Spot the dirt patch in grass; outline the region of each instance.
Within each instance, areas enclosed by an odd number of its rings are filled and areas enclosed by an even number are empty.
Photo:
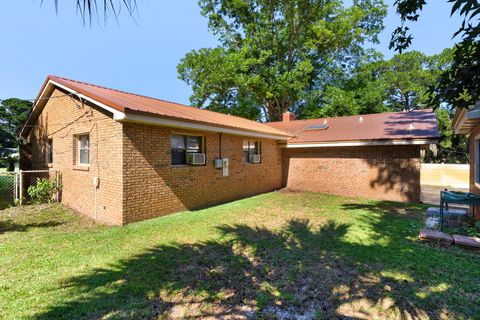
[[[10,207],[0,211],[0,239],[6,236],[10,233],[19,232],[27,232],[33,229],[47,229],[48,232],[55,231],[77,231],[81,229],[90,228],[98,225],[95,221],[84,216],[78,215],[72,210],[59,205],[44,204],[42,205],[31,205]]]

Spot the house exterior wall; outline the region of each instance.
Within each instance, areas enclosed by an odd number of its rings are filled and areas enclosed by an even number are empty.
[[[397,201],[420,201],[420,146],[389,146],[288,149],[280,147],[277,141],[272,140],[135,123],[122,123],[113,120],[111,114],[93,105],[65,95],[63,91],[56,89],[46,104],[29,136],[30,144],[22,148],[24,161],[23,168],[60,170],[62,175],[62,203],[82,213],[109,224],[119,225],[160,216],[179,211],[198,209],[286,187],[293,189]],[[171,166],[171,134],[198,135],[205,138],[206,166]],[[86,168],[76,164],[76,135],[86,133],[90,135],[90,165]],[[261,164],[243,163],[243,140],[262,141]],[[224,178],[222,169],[214,168],[213,161],[218,158],[229,158],[229,175]],[[45,150],[48,139],[53,139],[53,164],[47,165]],[[98,189],[93,184],[94,178],[99,178]]]
[[[475,181],[475,172],[476,164],[477,150],[475,150],[475,140],[480,138],[480,125],[470,133],[469,138],[469,143],[470,165],[470,172],[469,176],[470,182],[470,193],[480,194],[480,189],[479,185]],[[480,221],[480,207],[472,207],[476,219]]]
[[[475,140],[480,137],[480,126],[473,130],[470,134],[469,139],[469,143],[470,165],[470,192],[478,194],[480,194],[480,189],[475,182],[475,170],[477,153],[475,149]]]
[[[384,200],[420,202],[420,146],[367,146],[362,147],[289,148],[284,150],[283,161],[283,175],[284,185],[292,189],[319,192]]]
[[[30,168],[36,170],[49,168],[61,171],[62,193],[62,203],[80,212],[105,223],[118,225],[123,224],[122,163],[122,125],[112,119],[112,115],[105,112],[97,107],[65,95],[66,93],[56,89],[46,104],[29,136],[30,144],[23,147],[25,154],[31,153],[31,159]],[[90,134],[90,166],[76,166],[76,134]],[[53,163],[49,166],[46,162],[46,145],[48,138],[53,140]],[[97,190],[93,184],[93,177],[99,177],[99,186]],[[29,168],[25,163],[23,169]]]
[[[151,125],[131,123],[125,123],[123,127],[123,168],[124,182],[123,189],[124,197],[123,202],[125,223],[156,217],[177,211],[197,209],[271,191],[282,187],[282,170],[281,151],[276,141],[214,133],[178,129]],[[171,157],[170,138],[172,134],[198,135],[205,137],[206,166],[171,166]],[[262,160],[260,164],[244,163],[242,154],[243,140],[262,141]],[[224,178],[222,170],[214,168],[213,160],[220,157],[229,159],[229,176]]]

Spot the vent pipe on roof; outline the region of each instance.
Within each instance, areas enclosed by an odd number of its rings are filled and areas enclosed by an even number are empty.
[[[359,117],[359,122],[363,122],[363,120],[364,120],[362,116]]]

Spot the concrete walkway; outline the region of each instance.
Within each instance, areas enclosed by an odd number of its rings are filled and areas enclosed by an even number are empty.
[[[469,192],[469,188],[457,188],[445,187],[437,186],[425,185],[421,185],[421,201],[424,203],[428,204],[432,204],[438,206],[440,205],[440,191],[447,189],[450,191],[454,191]],[[454,205],[457,206],[461,206],[459,205]]]

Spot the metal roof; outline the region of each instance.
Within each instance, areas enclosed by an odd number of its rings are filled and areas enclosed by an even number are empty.
[[[422,139],[439,139],[439,133],[435,113],[431,110],[419,110],[408,112],[394,112],[340,117],[303,120],[297,120],[286,122],[277,122],[267,123],[271,127],[291,133],[294,137],[288,141],[289,144],[302,143],[345,141],[389,140]],[[328,124],[328,128],[320,130],[310,130],[311,127],[320,126]]]
[[[149,97],[109,88],[92,84],[50,75],[47,78],[39,94],[40,98],[49,83],[58,84],[92,99],[113,109],[126,114],[140,114],[153,117],[158,117],[213,126],[240,130],[285,138],[291,137],[289,134],[262,123],[239,117],[216,112]],[[40,103],[45,100],[39,100]],[[34,109],[38,106],[35,104]],[[34,113],[38,114],[39,110]]]
[[[288,144],[313,143],[351,141],[389,140],[434,139],[440,138],[435,113],[431,110],[423,110],[408,112],[395,112],[365,115],[280,122],[262,123],[243,118],[140,95],[83,82],[50,75],[46,80],[38,96],[40,98],[52,91],[54,86],[64,87],[77,94],[82,95],[108,107],[114,112],[119,112],[125,115],[142,115],[153,118],[181,121],[188,123],[220,128],[221,130],[234,129],[242,132],[263,134],[269,137],[285,140],[289,138]],[[47,100],[41,98],[35,105],[27,123],[34,121],[41,111]],[[27,135],[30,126],[26,125],[22,131],[22,136]]]

